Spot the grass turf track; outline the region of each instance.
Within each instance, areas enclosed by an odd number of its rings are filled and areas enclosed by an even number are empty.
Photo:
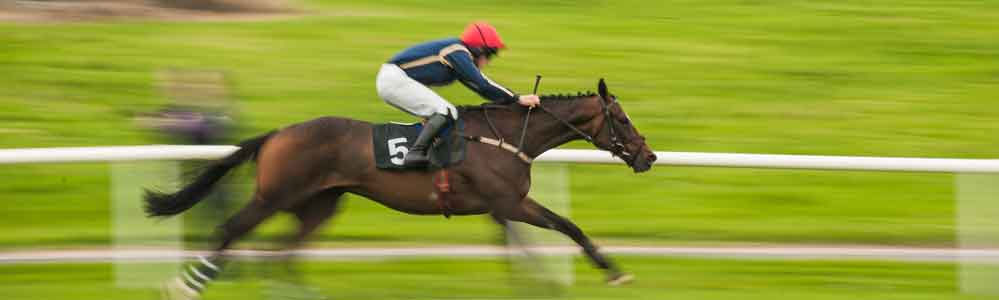
[[[535,1],[504,4],[466,0],[445,4],[399,1],[360,4],[349,1],[308,1],[316,13],[296,18],[261,21],[193,22],[139,21],[106,23],[0,24],[0,147],[80,146],[160,143],[165,141],[135,127],[131,119],[136,113],[154,110],[169,100],[155,87],[154,72],[164,68],[207,68],[227,71],[245,136],[325,114],[341,115],[372,121],[413,120],[376,99],[372,80],[379,64],[401,48],[419,41],[456,35],[468,20],[488,19],[500,29],[510,47],[487,71],[493,79],[519,91],[528,91],[535,73],[544,74],[542,92],[594,91],[597,78],[604,77],[655,150],[806,154],[990,158],[999,151],[999,104],[995,87],[999,80],[997,4],[977,1],[840,1],[835,3],[716,1],[675,1],[667,2]],[[947,245],[954,244],[954,175],[658,167],[648,174],[632,175],[624,166],[571,166],[573,215],[576,222],[600,241],[619,243],[785,242],[836,244]],[[103,246],[109,241],[108,166],[100,163],[1,167],[0,248]],[[322,232],[321,240],[349,244],[479,243],[491,240],[494,229],[482,218],[450,220],[404,216],[352,198],[343,217]],[[482,100],[459,86],[439,90],[456,104],[476,104]],[[282,228],[280,220],[262,231],[265,239]]]
[[[602,284],[601,275],[580,260],[576,264],[576,284],[563,295],[573,299],[856,299],[985,299],[960,293],[956,266],[943,263],[896,263],[864,261],[797,261],[689,259],[621,257],[622,266],[637,276],[637,281],[625,287],[608,287]],[[525,295],[524,290],[511,288],[501,260],[487,259],[474,260],[419,259],[413,260],[310,262],[301,265],[306,282],[333,299],[507,299]],[[112,268],[109,264],[69,264],[65,265],[6,265],[0,267],[5,275],[0,280],[0,287],[7,299],[156,299],[155,289],[114,288]],[[264,279],[270,267],[264,264],[249,264],[240,268],[240,277],[221,281],[213,285],[205,295],[205,299],[264,299],[267,288],[274,286]],[[541,295],[537,291],[527,295]]]

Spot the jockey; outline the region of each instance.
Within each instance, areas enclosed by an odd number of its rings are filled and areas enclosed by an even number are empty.
[[[376,85],[378,94],[384,101],[393,106],[413,115],[428,118],[426,123],[404,160],[404,166],[421,166],[428,162],[427,150],[432,140],[448,122],[448,118],[458,120],[457,108],[427,87],[451,84],[457,79],[464,85],[486,99],[498,104],[507,104],[515,102],[525,106],[533,107],[541,101],[537,95],[519,95],[489,79],[480,70],[505,46],[494,27],[484,22],[476,22],[468,25],[460,37],[431,41],[416,45],[402,51],[383,64],[377,76]]]

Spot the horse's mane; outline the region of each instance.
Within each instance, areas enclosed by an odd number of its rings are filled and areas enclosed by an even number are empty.
[[[597,94],[591,91],[587,91],[585,92],[577,92],[576,94],[568,93],[550,94],[540,95],[539,98],[543,101],[550,101],[554,100],[563,101],[570,101],[580,99],[580,98],[596,96]],[[504,105],[488,103],[484,103],[479,105],[468,105],[458,106],[459,110],[481,110],[495,108],[510,108],[513,104]]]
[[[568,93],[566,94],[551,94],[541,95],[540,98],[542,100],[573,100],[585,97],[590,97],[598,95],[590,90],[586,92],[578,92],[575,94]]]

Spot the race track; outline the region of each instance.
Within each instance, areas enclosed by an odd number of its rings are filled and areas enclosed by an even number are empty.
[[[604,252],[618,255],[752,259],[807,260],[869,260],[935,262],[999,262],[999,249],[904,248],[884,247],[670,247],[646,247],[610,246],[602,248]],[[195,257],[207,253],[195,251],[180,251],[156,249],[139,249],[117,250],[102,249],[97,250],[16,251],[0,253],[0,264],[90,262],[133,261],[169,261],[184,257]],[[455,246],[451,247],[380,248],[312,249],[299,250],[295,252],[298,257],[316,260],[386,259],[425,257],[461,257],[465,258],[501,256],[509,251],[505,248],[485,246]],[[540,247],[533,250],[538,253],[565,255],[569,254],[580,255],[576,247]],[[248,250],[238,250],[231,252],[235,256],[261,258],[280,256],[279,252]]]

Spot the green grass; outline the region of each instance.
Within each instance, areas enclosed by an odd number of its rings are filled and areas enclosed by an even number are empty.
[[[435,5],[413,0],[359,4],[346,1],[309,1],[316,14],[270,21],[189,22],[147,21],[100,23],[0,24],[0,148],[163,143],[162,138],[134,126],[134,114],[156,110],[169,100],[154,82],[155,72],[167,68],[217,69],[227,72],[244,136],[322,115],[341,115],[372,121],[413,120],[376,98],[373,81],[378,65],[403,47],[424,40],[456,35],[468,20],[488,19],[499,28],[510,47],[487,71],[492,78],[519,91],[528,91],[535,73],[545,74],[541,92],[594,91],[597,78],[604,77],[655,150],[763,153],[979,158],[996,157],[999,152],[999,91],[999,39],[999,8],[991,1],[838,1],[832,4],[797,1],[675,1],[659,3],[620,1],[539,1],[506,3],[468,0]],[[600,241],[620,243],[776,242],[947,245],[954,244],[954,179],[952,175],[658,167],[648,174],[633,175],[623,166],[579,166],[570,166],[573,219]],[[12,165],[0,168],[0,231],[0,248],[102,246],[110,242],[109,169],[105,164]],[[479,243],[491,240],[494,229],[482,218],[441,219],[403,216],[359,199],[350,199],[344,216],[322,232],[321,240],[347,243]],[[458,86],[439,90],[456,104],[475,104],[483,100]],[[264,229],[264,236],[274,236],[280,223]],[[569,147],[589,148],[577,142]]]
[[[577,261],[574,286],[554,294],[574,299],[881,299],[985,299],[960,293],[956,266],[949,264],[863,262],[726,260],[624,257],[622,264],[637,277],[637,281],[625,287],[608,287],[602,284],[602,276],[582,261]],[[525,296],[543,296],[542,290],[528,290],[512,285],[502,260],[480,259],[476,260],[420,259],[414,260],[312,262],[301,265],[305,281],[323,294],[336,299],[521,299]],[[156,291],[150,288],[116,288],[111,264],[70,264],[66,265],[12,265],[0,266],[3,273],[12,275],[0,278],[0,288],[8,299],[156,299]],[[241,267],[239,278],[228,278],[213,285],[205,295],[205,299],[263,299],[273,277],[273,265],[255,264]]]

